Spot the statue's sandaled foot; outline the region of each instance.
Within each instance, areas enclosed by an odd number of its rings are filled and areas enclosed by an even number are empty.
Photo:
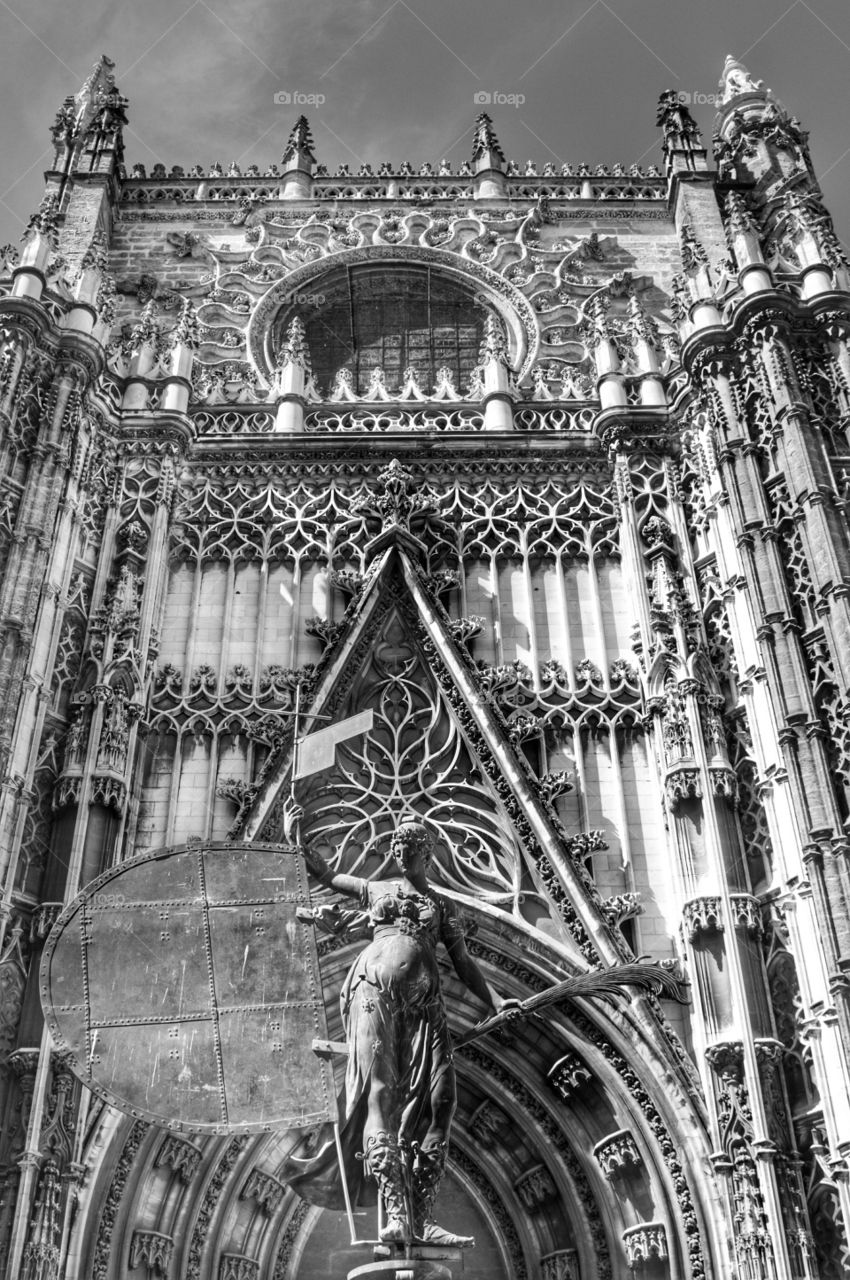
[[[399,1219],[390,1217],[380,1231],[380,1238],[383,1243],[406,1243],[408,1238],[405,1223]]]
[[[419,1238],[422,1242],[430,1245],[461,1249],[474,1247],[474,1237],[458,1235],[440,1227],[433,1219],[425,1222]]]

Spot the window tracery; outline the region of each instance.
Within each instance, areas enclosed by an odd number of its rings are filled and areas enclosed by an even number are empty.
[[[430,387],[439,381],[438,372],[444,368],[450,370],[456,388],[466,388],[477,365],[487,311],[471,287],[418,264],[365,264],[332,271],[321,278],[314,293],[302,295],[307,305],[295,305],[304,322],[314,376],[318,386],[328,394],[342,370],[350,374],[354,393],[368,397],[376,369],[382,371],[382,380],[393,392],[402,390],[412,369],[421,384]],[[278,332],[287,326],[289,314],[279,323]]]

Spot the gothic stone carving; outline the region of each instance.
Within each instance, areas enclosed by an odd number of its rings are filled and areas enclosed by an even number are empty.
[[[156,1274],[166,1276],[174,1250],[174,1241],[170,1236],[151,1230],[138,1229],[133,1233],[129,1264],[131,1269],[144,1266]]]
[[[634,1269],[648,1264],[655,1260],[665,1260],[668,1256],[665,1226],[659,1223],[646,1223],[629,1229],[623,1232],[623,1241],[629,1266]]]
[[[553,1088],[562,1098],[565,1102],[569,1102],[575,1093],[584,1087],[592,1078],[591,1072],[577,1055],[571,1052],[564,1055],[553,1064],[548,1073],[548,1079]]]
[[[173,1134],[166,1134],[157,1155],[155,1163],[156,1167],[170,1166],[185,1184],[189,1184],[197,1172],[202,1156],[201,1150],[191,1142],[186,1139]]]
[[[260,1208],[268,1215],[274,1214],[281,1204],[286,1191],[285,1185],[272,1175],[259,1169],[254,1169],[250,1173],[240,1194],[241,1199],[254,1199]]]
[[[629,1130],[620,1130],[608,1136],[595,1146],[593,1153],[607,1179],[620,1174],[641,1164],[641,1155]]]
[[[544,1256],[541,1260],[541,1272],[542,1280],[580,1280],[580,1275],[577,1251],[573,1249],[563,1249]]]
[[[542,1165],[536,1165],[524,1173],[515,1183],[516,1193],[523,1204],[530,1212],[538,1211],[557,1196],[557,1188],[548,1170]]]
[[[226,1253],[221,1256],[218,1275],[218,1280],[258,1280],[260,1262],[244,1255]]]
[[[474,1113],[469,1124],[469,1131],[478,1143],[486,1149],[492,1148],[500,1136],[504,1136],[508,1130],[510,1122],[503,1110],[494,1103],[488,1100],[480,1105]]]
[[[707,896],[687,902],[683,909],[683,924],[688,936],[691,941],[695,940],[699,934],[723,930],[722,908],[721,899],[717,896]]]

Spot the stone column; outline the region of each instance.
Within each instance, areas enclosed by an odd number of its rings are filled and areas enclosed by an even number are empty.
[[[509,431],[513,429],[513,397],[505,336],[500,322],[492,314],[487,316],[479,359],[482,372],[483,389],[482,404],[484,411],[484,429],[490,431]]]
[[[596,366],[598,392],[602,410],[625,408],[627,401],[624,378],[621,372],[620,360],[613,331],[608,321],[607,299],[601,294],[596,294],[588,301],[581,329],[582,336],[593,354]]]
[[[305,329],[300,317],[294,316],[287,327],[284,343],[277,360],[272,394],[277,400],[275,432],[301,434],[304,430],[305,391],[311,376],[310,353],[307,345]]]
[[[633,593],[638,612],[648,712],[662,769],[664,796],[670,817],[672,849],[682,911],[682,947],[693,982],[693,1034],[709,1100],[718,1172],[729,1174],[728,1193],[730,1213],[738,1213],[741,1196],[749,1208],[734,1242],[740,1267],[745,1268],[765,1228],[771,1250],[749,1274],[769,1280],[792,1275],[785,1242],[781,1194],[775,1164],[777,1149],[761,1084],[757,1045],[773,1036],[764,994],[765,977],[760,954],[750,941],[760,933],[761,921],[749,884],[734,812],[738,792],[718,714],[722,701],[705,650],[705,638],[686,583],[694,582],[685,519],[668,478],[668,521],[654,514],[640,524],[623,454],[617,468],[623,534],[630,561],[643,561],[643,571],[633,575]],[[714,1071],[714,1060],[737,1044],[747,1093],[748,1118],[741,1149],[746,1155],[745,1166],[731,1158],[726,1104]]]

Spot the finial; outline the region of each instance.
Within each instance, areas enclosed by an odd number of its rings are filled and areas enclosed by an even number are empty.
[[[492,359],[504,365],[508,362],[506,339],[502,323],[491,313],[486,316],[479,355],[479,364],[485,364]]]
[[[499,166],[505,164],[505,158],[495,133],[491,118],[487,114],[482,112],[476,119],[472,151],[472,162],[489,159],[495,159]]]
[[[173,345],[180,344],[194,351],[200,344],[200,328],[196,308],[190,299],[187,297],[182,300],[180,316],[171,336]]]
[[[294,315],[288,324],[285,333],[285,339],[280,351],[278,359],[278,367],[283,368],[288,362],[299,366],[307,373],[311,373],[311,363],[310,354],[306,338],[306,330],[303,322],[299,316]]]
[[[315,163],[315,156],[313,152],[314,145],[308,120],[302,114],[297,120],[290,134],[282,156],[281,164],[286,165],[299,160],[305,160],[311,165]]]
[[[159,327],[156,322],[156,304],[152,298],[144,307],[137,322],[132,331],[131,338],[131,345],[137,349],[147,343],[156,346],[159,342],[161,335]]]
[[[719,88],[721,92],[720,106],[725,106],[736,98],[751,94],[767,95],[763,81],[757,80],[753,78],[745,65],[731,55],[727,56],[719,83]]]
[[[590,298],[585,305],[584,314],[579,326],[579,333],[590,350],[595,349],[601,341],[611,341],[611,335],[608,322],[608,298],[606,294],[598,293]]]
[[[626,324],[627,330],[633,343],[642,340],[653,346],[658,346],[658,331],[655,321],[645,310],[637,295],[632,294],[628,301]]]

